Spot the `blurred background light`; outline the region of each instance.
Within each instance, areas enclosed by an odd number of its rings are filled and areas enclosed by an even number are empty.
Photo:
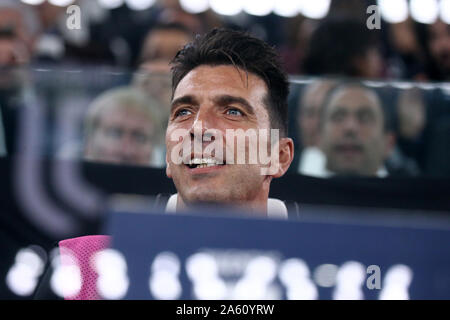
[[[365,283],[366,275],[366,270],[364,266],[360,263],[356,261],[348,261],[341,265],[336,275],[336,281],[335,288],[333,292],[332,296],[334,300],[360,300],[364,299],[362,287]]]
[[[106,249],[98,252],[94,255],[92,259],[94,266],[95,270],[100,273],[103,271],[111,271],[126,272],[127,266],[125,259],[121,253],[116,250],[112,249]],[[111,266],[114,266],[114,269],[111,269]]]
[[[209,9],[209,0],[179,0],[180,4],[183,10],[184,10],[189,13],[196,14],[201,13]]]
[[[338,266],[337,266],[333,264],[323,264],[321,265],[320,265],[315,269],[313,277],[315,282],[320,286],[323,287],[330,287],[334,286],[338,269]]]
[[[288,300],[317,300],[318,298],[318,291],[317,289],[312,282],[308,281],[304,281],[301,285],[287,287],[286,296]]]
[[[279,278],[286,288],[286,296],[288,300],[314,300],[318,298],[318,292],[317,288],[314,284],[310,278],[310,271],[308,265],[303,260],[295,258],[290,259],[286,260],[281,264],[279,271]]]
[[[268,286],[262,282],[261,282],[256,278],[249,278],[247,274],[246,276],[238,281],[234,287],[231,298],[237,300],[263,300],[267,293]]]
[[[273,281],[276,276],[277,272],[277,263],[272,258],[265,256],[260,256],[252,259],[248,264],[245,271],[245,277],[253,279],[257,279],[257,281],[262,283],[267,284]]]
[[[178,299],[181,294],[182,290],[181,284],[178,279],[176,275],[166,270],[158,270],[157,272],[153,273],[151,277],[150,276],[149,286],[151,294],[157,299],[164,300],[171,300]]]
[[[161,252],[155,257],[151,266],[151,275],[149,281],[149,288],[151,293],[156,299],[169,300],[178,299],[181,294],[182,290],[181,284],[178,279],[178,276],[180,272],[181,264],[177,255],[168,251],[166,252]]]
[[[74,3],[76,1],[74,0],[48,0],[49,3],[56,6],[65,7],[70,5]]]
[[[205,253],[197,253],[192,255],[187,259],[186,264],[186,271],[189,277],[193,281],[204,279],[215,278],[218,273],[218,267],[217,263],[212,255]]]
[[[44,269],[44,262],[40,256],[35,251],[29,248],[19,250],[16,256],[14,264],[8,272],[6,278],[6,284],[11,291],[20,296],[30,296],[34,291],[37,285],[39,277],[42,273]]]
[[[129,8],[133,10],[145,10],[149,8],[155,4],[156,0],[125,0],[126,3]]]
[[[379,11],[381,16],[386,22],[391,23],[399,23],[405,21],[408,17],[409,13],[408,9],[408,5],[406,0],[377,0],[378,8],[379,6]]]
[[[300,279],[309,277],[310,273],[309,268],[303,260],[295,258],[291,258],[283,262],[279,270],[279,275],[281,282],[287,285]]]
[[[166,271],[177,276],[179,274],[180,270],[180,263],[179,259],[176,254],[175,254],[171,252],[161,252],[154,258],[151,269],[152,269],[152,272]]]
[[[244,6],[243,8],[246,13],[256,16],[264,16],[270,14],[274,8],[275,0],[247,0],[244,2]]]
[[[67,298],[74,297],[80,292],[82,284],[82,279],[81,272],[76,259],[74,255],[68,251],[60,255],[57,251],[53,253],[52,262],[53,272],[50,281],[50,286],[54,293],[63,298]],[[61,262],[64,261],[64,264]]]
[[[370,87],[376,88],[385,87],[386,85],[386,83],[381,81],[377,81],[365,80],[366,81],[362,81],[362,83]]]
[[[278,15],[284,17],[293,17],[299,14],[300,10],[300,6],[301,2],[300,1],[284,0],[277,0],[276,2],[275,0],[273,12]]]
[[[227,298],[228,291],[225,282],[217,277],[215,277],[208,280],[202,281],[198,281],[193,284],[193,292],[196,299],[203,300],[223,300]]]
[[[277,263],[273,258],[266,256],[257,256],[250,260],[246,267],[243,277],[238,281],[233,289],[232,295],[232,299],[245,300],[259,300],[266,299],[269,292],[269,288],[277,274]]]
[[[129,280],[127,274],[127,264],[125,258],[119,251],[112,249],[106,249],[96,253],[92,259],[94,267],[98,274],[97,287],[99,294],[106,299],[115,299],[113,300],[121,299],[126,295],[129,285]]]
[[[124,4],[124,0],[97,0],[102,7],[108,9],[114,9],[119,7],[123,5]]]
[[[412,269],[405,265],[399,264],[391,267],[386,273],[383,283],[379,298],[381,300],[408,300],[409,296],[408,289],[411,283],[413,276]]]
[[[41,4],[45,1],[47,0],[21,0],[23,3],[31,5],[37,5]]]
[[[409,5],[411,13],[411,17],[418,22],[430,24],[435,22],[439,15],[439,6],[437,0],[410,0]]]
[[[219,269],[218,264],[213,255],[206,253],[200,252],[192,255],[186,260],[186,271],[188,276],[191,280],[193,285],[193,293],[196,299],[205,300],[214,300],[225,299],[228,291],[224,281],[219,278]]]
[[[414,87],[414,84],[412,82],[400,81],[393,81],[391,84],[391,86],[398,89],[405,90],[410,89]]]
[[[440,14],[440,19],[445,22],[445,23],[450,24],[450,0],[441,0],[440,3],[440,10],[439,8]]]
[[[438,17],[439,13],[439,6],[437,0],[410,0],[410,10],[412,18],[416,21],[421,23],[430,24],[435,22]]]
[[[300,9],[301,13],[306,17],[312,19],[321,19],[325,17],[328,13],[330,5],[331,0],[315,0],[313,1],[307,1],[303,2],[303,4]]]
[[[210,0],[210,6],[212,10],[221,15],[225,15],[229,16],[238,14],[242,11],[243,7],[243,1],[240,0],[234,1],[214,0]]]

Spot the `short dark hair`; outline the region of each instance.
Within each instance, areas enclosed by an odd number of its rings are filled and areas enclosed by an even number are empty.
[[[369,30],[363,21],[359,19],[341,16],[327,18],[322,21],[312,35],[304,62],[304,69],[307,74],[314,75],[352,76],[357,77],[361,76],[360,72],[355,64],[355,59],[365,56],[370,48],[378,47],[379,33],[375,30]]]
[[[157,23],[150,28],[146,33],[142,40],[138,61],[137,61],[139,65],[149,61],[156,60],[161,58],[158,54],[159,50],[155,50],[156,54],[155,52],[152,56],[146,56],[145,47],[145,43],[150,36],[158,32],[173,32],[185,34],[189,38],[193,38],[193,32],[184,25],[180,23],[172,22],[168,23]]]
[[[289,94],[289,85],[287,76],[283,70],[280,59],[274,48],[269,45],[265,42],[252,36],[246,32],[220,28],[216,28],[211,31],[201,36],[197,35],[193,41],[188,44],[181,50],[177,54],[171,63],[172,67],[172,97],[180,81],[192,70],[199,66],[204,65],[216,66],[219,65],[232,65],[241,68],[258,76],[264,81],[268,89],[268,95],[264,101],[267,107],[272,128],[276,128],[280,129],[280,136],[286,136],[288,116],[287,98]]]

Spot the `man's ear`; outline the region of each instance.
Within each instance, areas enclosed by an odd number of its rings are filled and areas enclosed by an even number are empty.
[[[172,178],[171,170],[170,165],[170,164],[167,153],[166,154],[166,174],[168,178]]]
[[[284,137],[286,138],[280,138],[279,143],[279,166],[278,170],[273,176],[274,178],[278,178],[284,175],[289,168],[291,163],[292,163],[294,154],[294,147],[293,140],[290,138]]]

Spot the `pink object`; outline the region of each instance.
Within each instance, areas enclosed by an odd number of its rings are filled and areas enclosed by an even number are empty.
[[[96,284],[98,276],[96,272],[92,267],[91,263],[91,259],[94,254],[99,251],[108,248],[110,244],[110,236],[100,235],[95,235],[91,236],[86,236],[59,241],[59,248],[61,256],[61,261],[62,265],[70,265],[76,263],[80,269],[82,280],[82,284],[81,289],[76,296],[64,297],[67,300],[97,300],[101,299],[97,291]]]

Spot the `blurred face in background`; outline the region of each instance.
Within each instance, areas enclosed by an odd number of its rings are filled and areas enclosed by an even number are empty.
[[[443,70],[441,71],[448,76],[450,75],[450,25],[446,24],[443,21],[439,20],[437,22],[429,26],[429,48],[434,61],[435,61],[439,68]]]
[[[144,42],[141,55],[141,63],[140,67],[144,70],[149,72],[164,73],[170,73],[170,68],[169,63],[175,56],[178,51],[187,43],[192,39],[188,34],[188,33],[181,30],[173,29],[164,29],[160,30],[158,29],[149,32]]]
[[[175,29],[151,30],[144,41],[141,56],[141,63],[139,68],[142,73],[136,78],[138,86],[142,88],[152,96],[156,98],[161,104],[167,108],[167,113],[170,106],[171,92],[170,62],[175,56],[178,51],[187,43],[192,39],[187,32]]]
[[[376,47],[369,47],[365,54],[361,56],[355,57],[354,62],[354,67],[356,71],[356,76],[363,78],[374,79],[383,77],[383,59],[379,49]]]
[[[380,101],[373,91],[355,85],[344,87],[333,93],[325,107],[321,125],[321,134],[320,145],[327,158],[327,169],[337,174],[367,176],[374,176],[383,164],[389,148],[388,139],[384,131],[384,117]]]
[[[0,8],[0,66],[12,66],[25,64],[29,61],[31,53],[32,43],[31,37],[29,31],[26,26],[22,14],[18,8]]]
[[[303,147],[308,147],[317,146],[319,137],[319,122],[321,109],[327,93],[331,89],[335,82],[327,80],[323,81],[320,80],[307,86],[300,100],[300,110],[297,124],[300,130],[301,139]]]
[[[119,164],[142,165],[146,166],[150,164],[152,153],[152,136],[154,128],[152,120],[148,114],[136,108],[117,105],[101,111],[98,116],[96,125],[93,131],[87,139],[85,153],[85,158],[89,160]]]

